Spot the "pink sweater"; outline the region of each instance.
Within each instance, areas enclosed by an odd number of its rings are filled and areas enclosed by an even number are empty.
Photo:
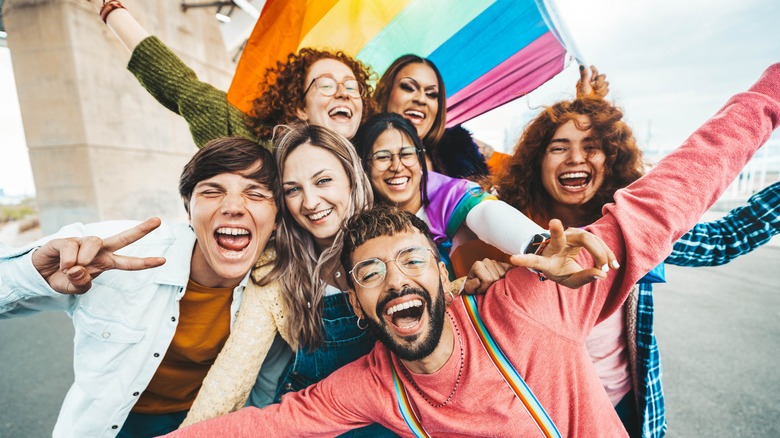
[[[575,291],[549,282],[539,282],[535,275],[524,269],[514,269],[479,299],[479,309],[485,324],[565,437],[625,436],[625,432],[596,375],[584,344],[592,326],[618,310],[634,283],[669,254],[673,243],[684,234],[722,193],[780,121],[780,64],[775,65],[747,92],[733,97],[725,107],[644,177],[615,195],[616,203],[605,206],[603,217],[586,229],[602,237],[615,252],[622,267],[605,279]],[[280,404],[261,409],[249,408],[175,432],[172,436],[328,436],[376,421],[404,436],[412,436],[399,413],[386,348],[379,343],[371,353],[303,391],[285,396]],[[427,403],[402,374],[401,377],[427,431],[434,436],[538,436],[542,435],[489,360],[464,313],[463,304],[459,300],[450,308],[464,341],[465,364],[459,387],[448,405],[436,409]],[[460,354],[457,348],[443,368],[431,375],[415,375],[415,382],[435,402],[443,402],[452,390],[459,368]],[[593,265],[588,255],[581,254],[580,265]]]

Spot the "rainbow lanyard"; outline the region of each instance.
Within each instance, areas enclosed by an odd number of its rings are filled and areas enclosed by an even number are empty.
[[[545,437],[550,438],[560,438],[561,435],[551,419],[522,378],[512,365],[484,325],[478,312],[476,298],[470,295],[463,295],[462,299],[469,318],[483,346],[499,372],[518,398],[528,411]],[[390,362],[400,412],[405,422],[415,437],[430,437],[422,425],[417,414],[412,406],[402,382],[400,381],[392,356]]]

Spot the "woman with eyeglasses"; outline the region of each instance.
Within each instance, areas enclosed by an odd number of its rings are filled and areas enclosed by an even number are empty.
[[[304,121],[325,127],[351,139],[363,119],[373,111],[373,101],[365,98],[373,92],[368,80],[372,74],[370,68],[340,51],[334,52],[304,48],[297,53],[288,55],[286,62],[269,69],[259,81],[259,87],[264,93],[254,101],[251,113],[246,115],[228,101],[225,92],[197,79],[196,74],[175,54],[156,37],[149,34],[118,0],[103,0],[99,15],[131,53],[128,68],[151,95],[167,108],[184,117],[189,125],[194,141],[198,147],[215,138],[227,136],[243,136],[257,141],[269,148],[275,125]]]
[[[531,238],[544,230],[520,212],[486,192],[475,183],[462,179],[453,178],[428,170],[425,158],[425,149],[413,124],[399,114],[393,113],[380,113],[370,118],[359,130],[354,142],[363,162],[363,168],[368,175],[377,201],[394,205],[423,219],[429,226],[443,259],[448,266],[451,276],[461,276],[471,263],[451,265],[449,254],[461,245],[467,245],[476,238],[497,248],[505,254],[519,254],[526,250]]]

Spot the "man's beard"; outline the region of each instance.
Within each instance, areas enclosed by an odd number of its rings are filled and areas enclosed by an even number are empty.
[[[376,305],[376,315],[383,315],[387,303],[402,296],[413,295],[421,297],[426,303],[425,310],[428,314],[428,327],[427,334],[423,334],[425,338],[419,339],[420,333],[405,337],[406,343],[400,342],[392,335],[387,321],[381,316],[376,320],[366,316],[366,322],[382,343],[400,358],[407,361],[419,360],[428,356],[434,351],[440,340],[443,330],[445,310],[443,286],[440,282],[438,296],[434,303],[428,291],[421,288],[406,288],[399,292],[390,294]]]

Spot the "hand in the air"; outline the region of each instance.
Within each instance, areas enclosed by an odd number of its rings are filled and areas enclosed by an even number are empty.
[[[609,93],[609,82],[607,82],[605,74],[599,74],[595,66],[590,67],[592,74],[589,78],[588,69],[583,65],[579,65],[580,77],[576,85],[576,98],[586,98],[602,99]]]
[[[76,238],[53,239],[32,253],[32,263],[52,289],[63,294],[83,294],[91,288],[92,279],[109,269],[132,270],[141,270],[156,267],[166,263],[163,257],[131,257],[114,254],[116,251],[140,239],[159,226],[161,222],[159,218],[151,218],[136,226],[105,239],[92,236]]]

